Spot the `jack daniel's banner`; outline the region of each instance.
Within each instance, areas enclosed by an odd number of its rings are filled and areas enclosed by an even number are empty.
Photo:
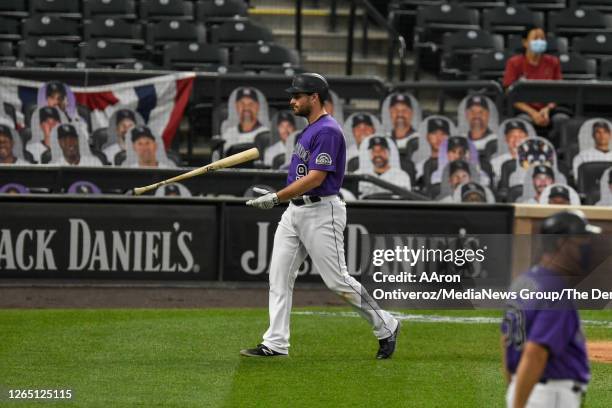
[[[217,255],[218,251],[216,205],[133,203],[112,201],[102,203],[70,201],[60,202],[37,202],[0,202],[0,276],[16,278],[27,277],[153,279],[184,279],[213,280],[217,278]]]
[[[350,274],[360,276],[365,252],[364,237],[386,233],[387,237],[396,234],[400,237],[413,234],[424,235],[441,234],[462,236],[473,234],[510,234],[512,230],[513,210],[511,206],[444,205],[418,204],[394,204],[384,205],[369,203],[347,205],[347,225],[345,231],[345,249],[347,268]],[[277,208],[267,211],[256,210],[236,204],[229,204],[224,207],[224,258],[223,279],[229,281],[267,281],[275,231],[285,208]],[[322,281],[308,256],[298,271],[298,280],[302,282],[318,282]],[[500,270],[505,275],[509,275],[507,270]]]

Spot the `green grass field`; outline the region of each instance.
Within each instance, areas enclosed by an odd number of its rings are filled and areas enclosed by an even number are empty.
[[[0,387],[3,391],[0,406],[151,407],[434,407],[503,407],[504,386],[500,372],[498,325],[494,322],[431,322],[424,318],[404,321],[398,349],[392,360],[374,361],[377,344],[366,323],[358,318],[341,313],[346,308],[297,309],[292,318],[292,348],[290,357],[270,360],[240,358],[239,348],[256,345],[267,325],[267,309],[143,310],[0,310]],[[592,364],[593,378],[587,398],[587,407],[612,407],[612,365]],[[5,391],[10,388],[33,389],[68,388],[73,389],[74,399],[69,402],[9,402]],[[582,313],[588,339],[612,340],[612,311]],[[500,312],[471,311],[431,312],[414,311],[419,315],[500,317]]]

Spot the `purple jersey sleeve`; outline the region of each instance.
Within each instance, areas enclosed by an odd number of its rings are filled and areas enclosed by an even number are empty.
[[[329,172],[335,172],[338,164],[338,155],[339,149],[344,148],[341,142],[343,142],[343,135],[337,133],[332,129],[326,129],[326,130],[318,133],[313,141],[312,148],[308,164],[309,170],[319,170]]]
[[[573,312],[564,310],[542,310],[536,312],[527,340],[531,341],[546,347],[552,355],[558,355],[562,353],[572,338],[576,330],[576,320]]]

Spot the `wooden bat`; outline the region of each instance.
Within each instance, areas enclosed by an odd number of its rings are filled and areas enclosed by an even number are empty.
[[[209,164],[174,177],[147,186],[135,188],[133,193],[136,195],[140,195],[148,191],[156,189],[160,187],[171,183],[178,182],[197,176],[211,172],[219,169],[232,167],[238,164],[258,159],[259,157],[259,152],[257,148],[251,148],[251,149],[238,153],[232,155]]]

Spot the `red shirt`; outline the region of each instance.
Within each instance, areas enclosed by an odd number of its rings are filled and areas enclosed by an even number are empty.
[[[562,76],[560,62],[558,58],[552,55],[547,54],[543,54],[538,64],[534,65],[528,62],[525,54],[521,54],[511,57],[507,62],[504,74],[503,85],[506,88],[521,78],[536,80],[561,80]],[[546,105],[539,103],[534,103],[529,105],[538,110]]]

